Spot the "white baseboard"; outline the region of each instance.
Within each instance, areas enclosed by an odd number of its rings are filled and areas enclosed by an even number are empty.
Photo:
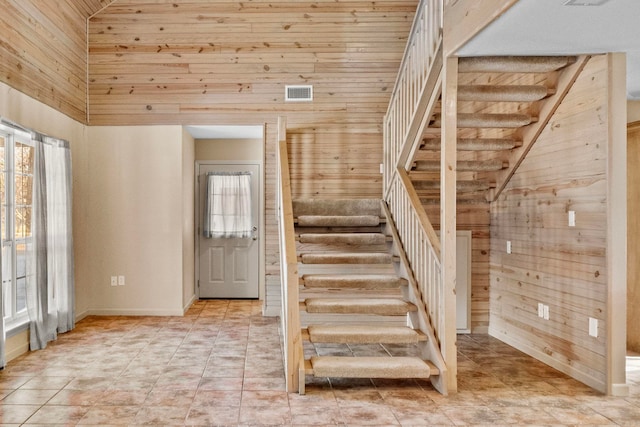
[[[584,372],[579,370],[572,366],[559,360],[553,358],[541,351],[531,346],[527,343],[524,343],[494,329],[489,326],[489,335],[517,349],[554,368],[589,386],[602,393],[607,393],[607,389],[606,384],[599,380]]]
[[[11,337],[7,338],[6,343],[5,352],[6,350],[5,357],[7,362],[12,360],[29,351],[29,330],[27,329]]]
[[[629,396],[629,386],[626,384],[612,384],[611,388],[611,392],[610,395],[616,397],[625,397]]]
[[[279,307],[267,306],[263,306],[262,315],[265,317],[275,317],[280,316],[281,308]]]
[[[79,313],[76,313],[75,316],[75,322],[77,323],[85,318],[89,315],[89,311],[87,310],[84,311]]]
[[[182,315],[184,315],[197,299],[198,299],[196,295],[194,294],[191,298],[183,308],[183,312]]]
[[[87,315],[106,316],[177,316],[182,317],[185,313],[180,309],[168,309],[164,310],[160,309],[93,309],[87,311]]]

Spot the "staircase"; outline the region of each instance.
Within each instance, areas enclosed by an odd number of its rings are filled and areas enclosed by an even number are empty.
[[[458,62],[457,121],[458,134],[457,149],[457,193],[458,203],[484,203],[495,200],[544,127],[583,67],[586,59],[570,56],[556,57],[478,57],[460,58]],[[441,99],[435,106],[431,117],[422,134],[421,144],[410,163],[409,176],[423,204],[438,204],[440,196],[440,151]]]
[[[435,346],[432,330],[423,331],[409,325],[420,325],[415,316],[424,316],[424,309],[419,301],[408,301],[412,293],[407,291],[412,284],[403,276],[402,259],[394,243],[393,233],[380,200],[374,199],[357,200],[294,200],[293,205],[300,286],[300,315],[305,352],[304,374],[308,376],[335,378],[437,378],[441,370],[430,359]],[[437,365],[443,367],[441,360],[436,360]]]

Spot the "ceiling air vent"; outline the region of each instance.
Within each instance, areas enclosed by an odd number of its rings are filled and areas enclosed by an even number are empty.
[[[286,85],[285,90],[285,101],[296,102],[313,101],[313,85]]]

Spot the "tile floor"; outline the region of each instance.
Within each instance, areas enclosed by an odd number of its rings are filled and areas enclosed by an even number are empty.
[[[607,398],[488,336],[474,335],[460,337],[459,394],[449,397],[440,396],[426,381],[401,382],[361,380],[311,381],[304,396],[285,393],[277,319],[261,317],[259,303],[248,301],[200,301],[193,306],[185,317],[91,317],[79,322],[75,330],[62,336],[44,350],[27,354],[11,362],[0,374],[0,425],[186,425],[190,426],[237,425],[311,426],[326,425],[423,426],[482,425],[495,427],[518,425],[542,426],[613,425],[640,426],[640,359],[630,359],[628,370],[631,395],[626,398]],[[358,347],[325,347],[317,352],[360,352]],[[307,346],[306,352],[317,351]]]

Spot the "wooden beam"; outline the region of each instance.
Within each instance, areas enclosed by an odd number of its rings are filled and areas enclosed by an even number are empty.
[[[608,55],[608,127],[607,185],[608,189],[607,220],[607,287],[608,291],[606,331],[607,341],[607,394],[615,396],[628,396],[629,390],[626,380],[626,324],[627,252],[627,164],[626,81],[626,54],[612,53]]]
[[[453,393],[457,392],[456,297],[456,203],[457,120],[457,99],[458,61],[456,57],[445,58],[442,101],[442,143],[440,172],[441,176],[441,204],[440,208],[441,226],[441,251],[442,281],[445,307],[441,311],[445,317],[444,322],[445,326],[444,335],[441,339],[441,349],[448,368],[448,393]]]
[[[640,184],[640,120],[628,125],[627,146],[627,244],[627,347],[629,351],[640,352],[640,331],[637,327],[640,323],[640,310],[635,309],[640,306],[640,193],[637,188]]]
[[[447,57],[453,54],[467,42],[492,22],[503,14],[518,1],[516,0],[447,0],[445,3],[444,16],[444,55]]]
[[[291,191],[286,135],[286,117],[278,117],[277,127],[278,131],[278,163],[279,183],[278,190],[280,249],[280,259],[282,290],[282,322],[284,337],[286,388],[287,392],[299,392],[304,395],[304,377],[299,377],[304,371],[304,362],[300,322],[298,284],[299,280],[298,271]]]

